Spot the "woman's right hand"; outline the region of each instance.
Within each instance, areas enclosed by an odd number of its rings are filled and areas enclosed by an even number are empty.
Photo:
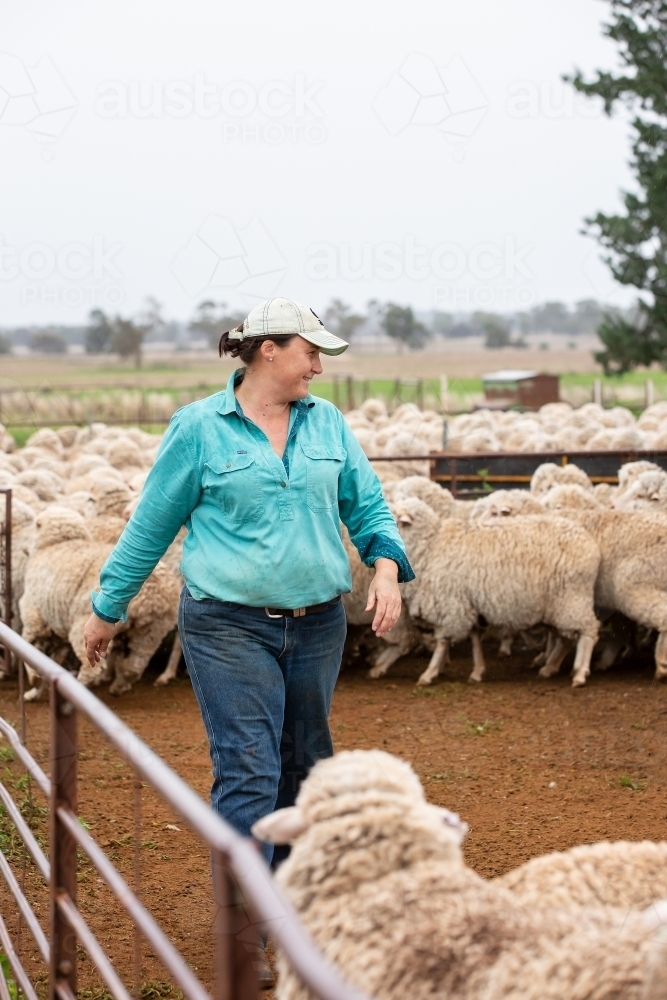
[[[105,621],[92,613],[85,626],[83,636],[88,660],[93,668],[106,656],[109,644],[115,633],[116,625]]]

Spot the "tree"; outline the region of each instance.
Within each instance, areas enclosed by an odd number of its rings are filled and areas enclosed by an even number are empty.
[[[113,326],[111,321],[101,309],[93,309],[89,315],[89,324],[86,329],[84,337],[85,352],[93,354],[109,353],[112,349],[111,343],[113,334]]]
[[[123,359],[131,357],[135,357],[135,364],[137,368],[141,367],[143,342],[146,332],[146,328],[140,324],[130,319],[123,319],[118,315],[113,322],[113,331],[111,339],[111,349]]]
[[[342,337],[345,341],[350,341],[354,336],[358,328],[366,321],[366,317],[352,312],[350,307],[340,299],[333,299],[324,312],[324,326],[338,336]]]
[[[188,325],[189,332],[203,333],[208,340],[210,347],[217,348],[220,336],[224,333],[238,326],[245,318],[245,314],[229,310],[225,302],[216,303],[212,300],[205,300],[198,305],[195,315]]]
[[[411,349],[417,349],[423,347],[431,337],[431,331],[416,319],[411,308],[388,303],[381,311],[381,325],[384,331],[388,336]]]
[[[513,346],[510,328],[508,323],[500,316],[493,314],[476,313],[473,317],[473,321],[475,318],[481,327],[485,337],[485,342],[484,346],[488,349],[498,349]]]
[[[5,335],[7,334],[0,333],[0,354],[10,354],[12,351],[12,342],[9,336]]]
[[[606,349],[594,355],[608,373],[622,373],[640,365],[657,361],[667,369],[667,20],[664,0],[611,0],[611,22],[604,25],[604,34],[618,44],[622,68],[621,72],[597,71],[595,78],[586,83],[580,71],[566,78],[580,92],[603,100],[605,113],[610,116],[619,104],[633,112],[632,127],[634,131],[630,164],[635,175],[637,191],[621,193],[626,214],[607,215],[601,212],[586,219],[587,232],[595,236],[606,252],[604,259],[618,283],[636,288],[640,293],[634,318],[630,320],[618,314],[606,314],[597,331]]]
[[[67,352],[67,343],[62,337],[47,330],[43,330],[32,334],[29,341],[30,350],[38,353],[57,354],[62,354]]]

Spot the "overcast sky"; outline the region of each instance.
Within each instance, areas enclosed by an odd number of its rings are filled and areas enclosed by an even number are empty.
[[[54,322],[80,324],[93,306],[134,315],[148,294],[164,303],[167,316],[186,320],[205,297],[244,309],[277,292],[322,308],[335,295],[360,308],[370,297],[441,310],[521,309],[546,299],[628,301],[629,291],[614,289],[597,257],[596,243],[579,234],[586,214],[619,208],[618,189],[630,186],[627,121],[609,119],[559,81],[563,71],[616,66],[616,48],[600,34],[609,6],[600,0],[337,0],[336,4],[266,0],[242,1],[100,0],[3,0],[0,69],[0,169],[1,175],[0,326]]]

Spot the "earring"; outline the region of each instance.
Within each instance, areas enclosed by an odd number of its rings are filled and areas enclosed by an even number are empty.
[[[268,359],[271,363],[273,361],[273,357],[271,357]]]

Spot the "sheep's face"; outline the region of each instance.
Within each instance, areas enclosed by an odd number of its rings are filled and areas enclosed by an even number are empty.
[[[428,505],[418,498],[413,496],[405,496],[398,499],[390,506],[395,518],[401,534],[407,540],[437,527],[438,523],[438,516]]]
[[[641,474],[626,491],[619,494],[612,500],[612,506],[617,509],[626,510],[646,510],[667,511],[667,474],[661,471],[649,471]]]
[[[338,851],[358,848],[360,840],[369,843],[389,839],[411,843],[421,840],[452,860],[460,860],[460,846],[469,827],[455,814],[426,802],[421,784],[409,764],[382,751],[357,751],[343,752],[317,763],[302,786],[295,806],[274,812],[254,825],[252,832],[257,839],[272,843],[292,843],[307,836]],[[409,837],[401,836],[401,830],[410,832]]]
[[[541,501],[545,509],[555,513],[566,515],[588,510],[600,510],[601,506],[592,494],[577,485],[560,485],[548,491]]]
[[[36,535],[34,545],[35,550],[43,549],[58,543],[77,539],[88,540],[90,539],[83,517],[75,511],[59,506],[51,506],[40,513],[35,520]]]

